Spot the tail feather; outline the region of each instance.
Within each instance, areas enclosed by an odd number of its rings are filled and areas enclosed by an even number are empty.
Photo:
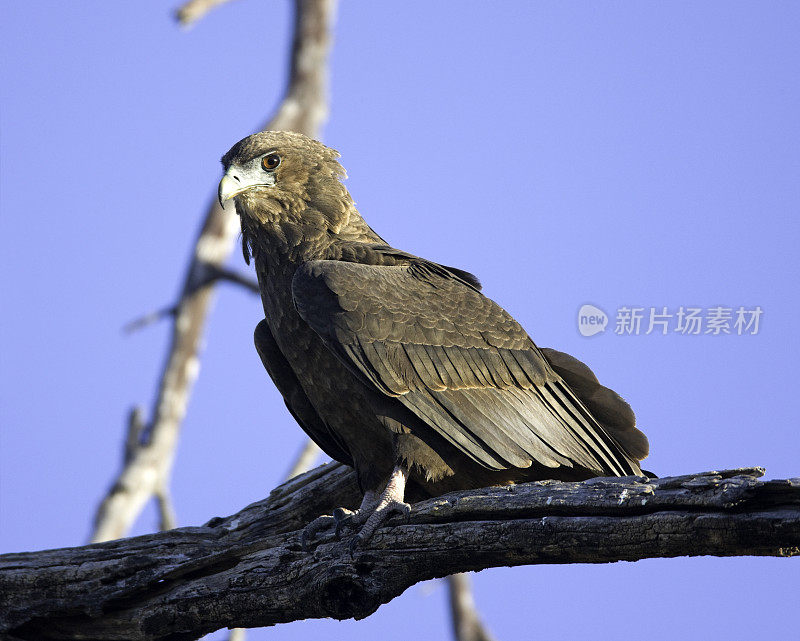
[[[647,438],[636,426],[635,416],[629,404],[613,390],[602,385],[589,367],[571,355],[549,348],[541,348],[542,352],[555,372],[565,381],[579,399],[609,434],[633,459],[640,460],[646,458],[649,452],[649,446]]]

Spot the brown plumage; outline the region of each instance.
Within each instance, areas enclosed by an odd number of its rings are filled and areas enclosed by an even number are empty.
[[[226,173],[220,184],[220,202],[234,197],[241,220],[244,256],[255,263],[265,314],[255,331],[256,347],[265,366],[298,423],[329,456],[355,468],[366,498],[355,520],[365,524],[361,536],[368,537],[387,512],[404,507],[403,492],[407,478],[416,497],[491,484],[551,478],[577,481],[591,476],[641,474],[638,461],[647,455],[647,439],[637,428],[629,404],[600,383],[585,364],[556,350],[540,350],[510,315],[480,292],[480,284],[473,275],[392,248],[365,223],[341,181],[346,176],[335,151],[297,133],[261,132],[238,142],[222,159]]]

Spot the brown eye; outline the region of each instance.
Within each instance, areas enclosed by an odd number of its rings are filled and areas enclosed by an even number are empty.
[[[280,156],[276,153],[271,153],[262,158],[261,164],[263,169],[267,171],[271,171],[277,168],[280,164],[281,160]]]

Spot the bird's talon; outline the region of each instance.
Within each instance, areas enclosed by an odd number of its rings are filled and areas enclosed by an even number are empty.
[[[352,557],[356,551],[363,543],[363,538],[360,533],[353,536],[348,545],[349,552]]]
[[[303,530],[300,537],[300,543],[304,552],[308,552],[310,544],[321,544],[325,539],[316,540],[317,535],[321,532],[329,528],[334,517],[327,515],[323,515],[318,517],[308,524]]]
[[[333,512],[333,518],[335,522],[335,529],[334,536],[336,540],[340,540],[342,531],[344,527],[352,523],[353,518],[356,513],[345,508],[336,508]]]
[[[338,526],[346,524],[352,521],[354,516],[358,513],[348,509],[339,507],[341,508],[336,508],[333,512],[333,518],[338,528]]]
[[[387,516],[393,514],[397,514],[403,517],[407,522],[409,518],[411,511],[411,506],[407,503],[400,501],[394,501],[386,507]]]

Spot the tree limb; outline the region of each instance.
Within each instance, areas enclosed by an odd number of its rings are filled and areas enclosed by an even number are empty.
[[[214,287],[198,285],[209,282],[209,270],[219,272],[232,251],[239,228],[238,220],[231,211],[225,212],[214,199],[205,217],[186,276],[179,303],[171,313],[174,317],[172,340],[150,423],[134,447],[126,446],[126,462],[97,510],[92,538],[93,543],[125,536],[147,501],[168,484],[179,434],[191,391],[199,369],[199,352]],[[289,81],[285,96],[276,114],[264,128],[298,131],[317,138],[320,128],[327,116],[327,59],[331,38],[330,34],[335,8],[335,0],[296,0],[294,33]]]
[[[159,530],[168,530],[177,527],[177,519],[169,490],[165,487],[157,489],[155,493],[159,511]]]
[[[306,472],[311,469],[322,451],[312,440],[307,439],[292,464],[285,478],[289,480],[297,476]]]
[[[467,573],[457,573],[447,577],[449,589],[449,600],[455,641],[494,641],[494,638],[482,623],[478,614],[471,588],[471,582]]]
[[[203,288],[221,281],[236,284],[256,294],[260,294],[259,286],[256,280],[227,267],[214,265],[206,265],[204,270],[205,274],[203,280],[193,284],[193,289],[182,293],[181,298],[176,304],[150,312],[127,323],[123,328],[123,332],[129,334],[137,331],[164,319],[176,316],[180,309],[181,301],[193,295]]]
[[[188,0],[175,11],[175,17],[181,26],[189,28],[201,19],[210,11],[215,8],[230,1],[231,0]]]
[[[313,466],[321,451],[319,447],[310,439],[306,439],[305,443],[297,455],[286,477],[287,481],[310,470]],[[246,631],[242,628],[232,628],[228,636],[228,641],[245,641],[246,637]]]
[[[0,631],[20,639],[193,639],[223,626],[253,627],[315,617],[364,618],[420,580],[491,567],[549,563],[600,563],[647,558],[704,555],[794,556],[800,554],[800,479],[761,481],[759,468],[657,479],[638,477],[592,479],[581,483],[548,481],[459,492],[416,503],[407,522],[396,518],[378,530],[367,547],[350,556],[346,541],[321,544],[311,552],[302,551],[298,536],[305,523],[336,506],[355,507],[360,496],[351,470],[337,463],[321,466],[276,488],[269,497],[229,517],[212,519],[207,525],[75,548],[0,556]]]

